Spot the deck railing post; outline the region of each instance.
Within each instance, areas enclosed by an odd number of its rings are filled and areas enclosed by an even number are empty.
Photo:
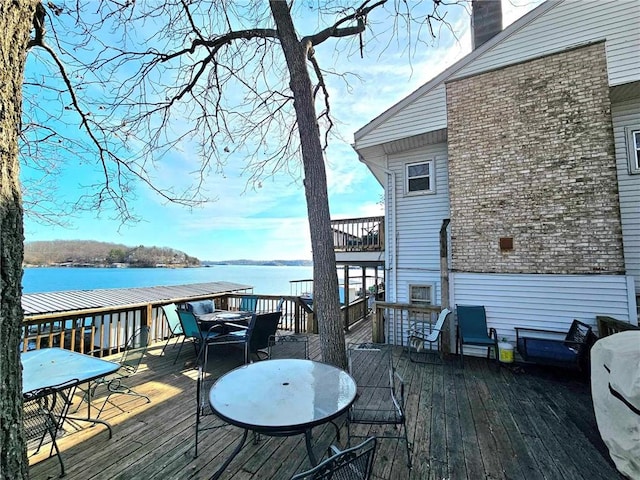
[[[384,338],[384,309],[376,307],[376,311],[375,320],[372,325],[372,338],[373,342],[378,343],[384,343],[385,339]]]

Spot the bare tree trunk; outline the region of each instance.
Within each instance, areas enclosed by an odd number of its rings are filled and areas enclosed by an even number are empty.
[[[21,114],[23,75],[32,21],[37,2],[22,0],[1,0],[0,5],[0,31],[4,32],[0,39],[0,57],[2,64],[0,83],[0,378],[0,479],[28,479],[28,462],[22,424],[22,375],[18,345],[20,340],[23,315],[21,305],[21,290],[23,247],[23,214],[19,180],[18,142]]]
[[[311,84],[306,62],[306,46],[301,44],[297,37],[287,2],[280,0],[271,0],[270,5],[290,75],[290,87],[293,93],[305,175],[304,181],[312,248],[312,254],[314,269],[314,294],[313,305],[319,328],[323,361],[346,369],[346,356],[343,327],[341,323],[335,255],[331,230],[325,167]]]

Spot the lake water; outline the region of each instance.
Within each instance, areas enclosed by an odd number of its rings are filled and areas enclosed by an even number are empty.
[[[25,268],[22,284],[24,293],[32,293],[57,291],[144,287],[225,281],[253,286],[255,294],[276,295],[288,295],[297,293],[289,281],[311,279],[313,275],[313,266],[266,266],[244,265],[216,265],[211,267],[185,268],[63,268],[48,267],[42,268]]]

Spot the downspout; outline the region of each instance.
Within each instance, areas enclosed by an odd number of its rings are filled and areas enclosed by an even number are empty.
[[[385,173],[389,178],[391,184],[392,194],[390,195],[391,205],[388,205],[392,218],[392,225],[387,225],[386,229],[392,241],[387,243],[393,250],[393,256],[388,246],[385,250],[385,266],[390,265],[393,270],[393,276],[394,280],[393,287],[393,298],[385,300],[395,304],[397,297],[397,284],[398,280],[397,269],[397,239],[396,216],[396,207],[397,203],[395,199],[396,173],[384,167],[367,162],[357,150],[353,144],[352,146],[358,155],[358,159],[370,169],[378,169]],[[385,188],[385,208],[387,207],[386,200],[390,196],[386,195],[387,190]],[[388,158],[385,153],[385,164],[388,164]]]

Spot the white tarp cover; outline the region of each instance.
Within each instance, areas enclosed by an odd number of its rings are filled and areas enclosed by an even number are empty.
[[[591,351],[591,386],[595,415],[600,433],[618,470],[629,478],[636,480],[640,480],[640,331],[626,331],[603,338],[595,343]]]

